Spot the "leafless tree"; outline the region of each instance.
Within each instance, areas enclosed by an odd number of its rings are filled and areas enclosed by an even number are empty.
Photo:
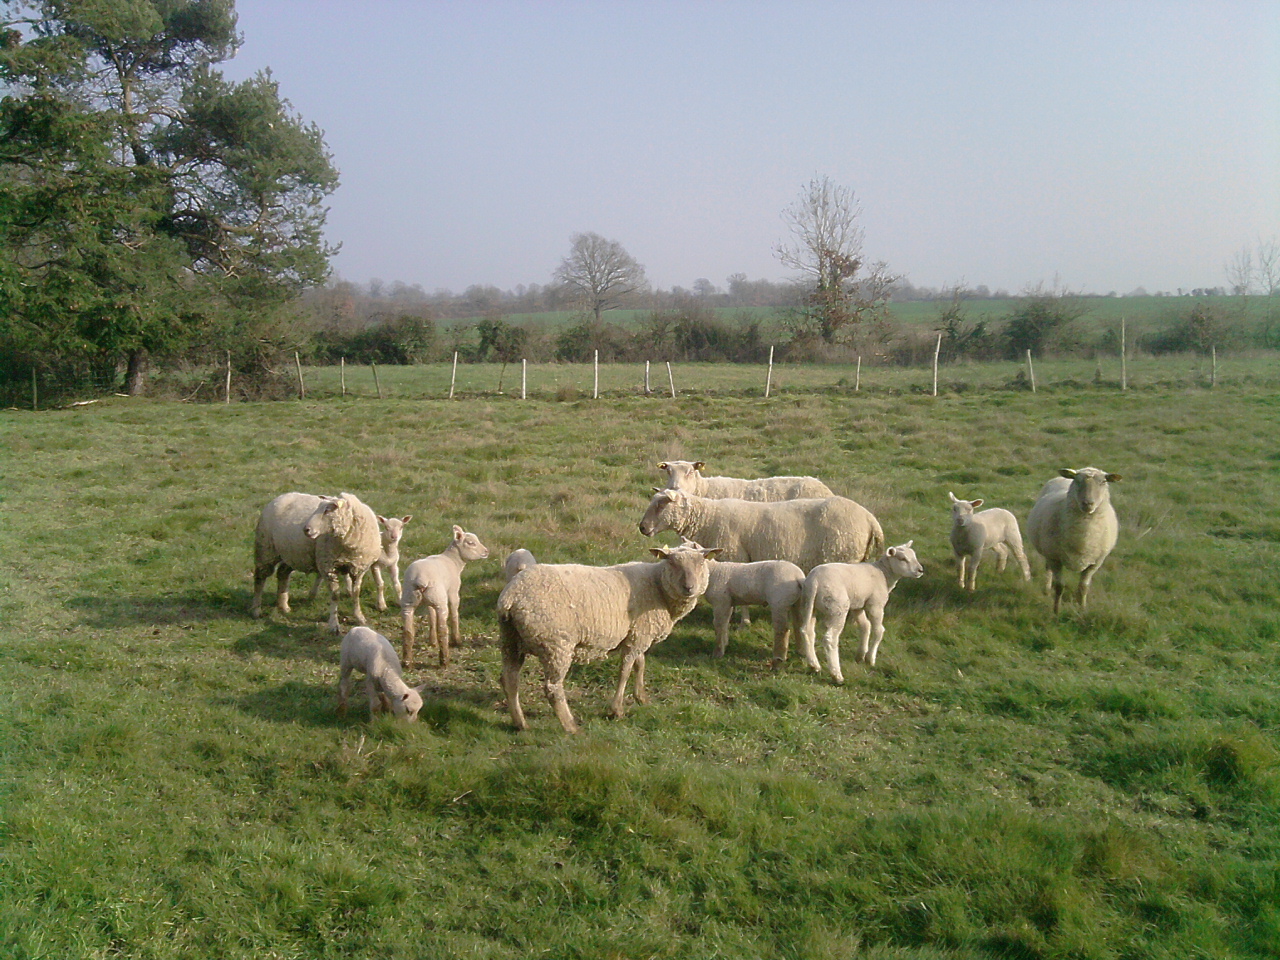
[[[596,324],[600,324],[602,311],[622,306],[630,296],[647,288],[648,284],[644,269],[617,241],[608,240],[593,232],[574,234],[571,238],[571,250],[553,274],[555,280],[571,289],[579,303],[592,313]]]
[[[863,252],[864,233],[860,224],[861,208],[852,190],[833,183],[825,176],[810,181],[793,204],[783,211],[782,218],[791,228],[792,240],[775,244],[774,253],[783,265],[796,271],[807,292],[799,318],[804,326],[812,328],[827,343],[835,342],[845,327],[876,317],[887,305],[889,289],[896,280],[883,262],[866,263]]]
[[[1254,281],[1254,267],[1252,250],[1245,247],[1237,251],[1225,265],[1225,270],[1231,294],[1238,296],[1245,296],[1249,294]]]

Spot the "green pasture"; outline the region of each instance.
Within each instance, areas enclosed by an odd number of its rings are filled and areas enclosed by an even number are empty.
[[[1214,388],[1196,360],[1117,389],[1118,368],[1047,368],[1034,395],[1008,364],[951,373],[935,399],[921,370],[867,370],[857,393],[849,371],[775,369],[775,394],[763,399],[763,369],[676,367],[678,397],[640,395],[634,367],[591,401],[590,368],[544,368],[530,400],[496,393],[490,366],[447,401],[449,366],[379,371],[386,399],[371,395],[372,377],[344,400],[326,369],[304,402],[201,404],[119,399],[50,412],[0,411],[0,956],[8,958],[795,958],[1097,958],[1103,960],[1276,957],[1280,951],[1280,405],[1274,356],[1222,362]],[[854,665],[846,636],[843,687],[791,660],[772,674],[767,615],[735,629],[726,658],[714,660],[710,612],[697,609],[649,656],[650,703],[606,721],[615,662],[574,666],[567,685],[583,734],[564,736],[542,695],[537,662],[525,666],[524,699],[532,730],[515,735],[500,701],[494,610],[505,553],[523,545],[544,561],[607,563],[643,558],[652,544],[636,531],[661,459],[705,459],[711,472],[742,476],[811,472],[876,512],[891,544],[913,539],[927,572],[892,595],[878,667]],[[402,563],[444,548],[453,522],[481,535],[492,555],[464,571],[461,648],[450,668],[413,671],[428,693],[419,724],[335,716],[338,639],[323,632],[327,602],[308,603],[299,577],[292,615],[249,619],[252,531],[261,504],[287,490],[357,493],[382,513],[411,514]],[[958,589],[949,556],[947,491],[1026,514],[1039,487],[1060,468],[1090,465],[1124,475],[1112,491],[1123,529],[1117,549],[1094,581],[1090,609],[1054,615],[1040,585],[983,566],[974,596]],[[372,624],[398,642],[398,612],[373,613]]]

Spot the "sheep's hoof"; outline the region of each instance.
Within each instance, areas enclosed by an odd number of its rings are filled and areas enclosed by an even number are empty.
[[[713,658],[719,659],[725,657],[725,651],[720,649],[716,649],[712,654]]]
[[[773,672],[777,673],[783,668],[784,662],[783,658],[774,657],[770,663],[770,668]]]

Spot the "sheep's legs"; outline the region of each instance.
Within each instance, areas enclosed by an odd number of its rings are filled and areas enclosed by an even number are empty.
[[[353,617],[356,623],[364,626],[367,622],[366,618],[361,608],[361,601],[360,596],[364,575],[364,571],[351,577],[348,582],[350,592],[353,598]]]
[[[1019,541],[1011,544],[1013,554],[1019,565],[1022,573],[1022,577],[1024,581],[1030,581],[1032,577],[1030,566],[1026,555],[1022,545]]]
[[[289,582],[293,569],[282,563],[276,568],[277,588],[276,608],[283,614],[289,614],[291,610],[289,603]]]
[[[774,636],[772,665],[776,670],[784,662],[788,654],[790,634],[790,611],[776,610],[771,607],[771,614]]]
[[[383,575],[380,567],[375,564],[371,569],[376,588],[376,609],[381,612],[386,610],[386,606]]]
[[[861,648],[864,652],[863,661],[870,666],[875,666],[879,646],[884,636],[883,615],[883,610],[863,612],[860,617],[860,625],[862,629],[862,635]],[[870,643],[868,648],[868,638],[870,634]]]
[[[524,652],[520,650],[518,637],[508,635],[509,624],[499,624],[503,632],[502,643],[502,662],[501,681],[509,712],[516,730],[521,731],[528,728],[521,706],[519,696],[519,687],[520,675],[526,656]]]
[[[644,654],[633,649],[629,649],[623,654],[620,669],[618,683],[611,706],[610,715],[616,719],[621,719],[625,714],[624,704],[626,685],[634,668],[636,673],[636,699],[642,703],[647,702],[647,695],[644,690],[643,684],[644,672]]]
[[[1060,567],[1054,567],[1050,569],[1049,574],[1053,594],[1054,608],[1054,615],[1060,614],[1062,596],[1066,586],[1065,577]]]
[[[339,606],[340,586],[339,577],[335,570],[328,578],[330,595],[330,613],[328,623],[328,630],[333,633],[340,633],[340,623],[338,611]]]
[[[366,677],[364,684],[369,703],[370,717],[372,719],[380,713],[384,712],[389,706],[385,698],[372,677]]]
[[[849,611],[847,607],[831,611],[826,626],[823,639],[824,645],[824,651],[829,671],[837,683],[843,683],[844,679],[842,672],[839,653],[839,639],[845,625]]]
[[[276,564],[268,566],[259,564],[255,565],[254,574],[254,588],[250,611],[251,615],[255,618],[260,618],[262,614],[261,604],[262,600],[262,595],[266,581],[274,571]]]
[[[448,642],[455,646],[461,646],[461,637],[459,611],[459,599],[455,597],[449,599],[448,612],[448,623],[449,627]],[[442,621],[444,616],[442,612]]]
[[[956,559],[958,568],[958,586],[963,590],[966,586],[966,570],[968,559],[966,555],[957,555]]]
[[[967,588],[970,593],[976,591],[976,577],[983,555],[984,551],[983,547],[978,547],[968,559],[967,584]]]
[[[726,651],[729,637],[729,628],[734,608],[730,605],[718,605],[713,608],[713,622],[716,639],[716,645],[714,653],[714,657],[723,657]]]
[[[569,733],[578,733],[579,729],[567,704],[564,688],[564,680],[571,662],[571,651],[563,654],[558,654],[543,662],[544,672],[544,690],[564,730]]]
[[[800,653],[808,666],[815,671],[820,671],[821,667],[816,655],[815,647],[816,631],[816,616],[810,616],[801,626],[799,640]]]
[[[1092,579],[1101,565],[1100,562],[1086,567],[1081,573],[1077,593],[1077,601],[1082,610],[1084,609],[1087,603],[1088,594]]]
[[[402,602],[402,657],[404,668],[408,669],[414,667],[415,615],[416,605],[412,601],[406,604]]]
[[[445,612],[429,603],[427,611],[429,623],[430,642],[437,648],[439,665],[442,668],[447,667],[449,659],[449,639],[445,623]]]

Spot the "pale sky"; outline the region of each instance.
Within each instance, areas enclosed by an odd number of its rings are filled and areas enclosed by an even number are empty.
[[[1226,285],[1224,263],[1237,251],[1280,234],[1280,0],[1060,0],[1012,2],[739,0],[237,0],[243,49],[223,70],[236,79],[268,66],[297,113],[323,130],[343,182],[330,201],[328,237],[343,246],[333,263],[338,277],[359,282],[377,278],[460,292],[472,284],[547,284],[576,232],[593,231],[623,244],[658,287],[689,286],[704,276],[721,288],[732,273],[776,280],[789,276],[771,251],[788,233],[780,214],[815,175],[854,190],[862,205],[866,254],[920,285],[982,284],[1017,292],[1038,281],[1098,293]]]

